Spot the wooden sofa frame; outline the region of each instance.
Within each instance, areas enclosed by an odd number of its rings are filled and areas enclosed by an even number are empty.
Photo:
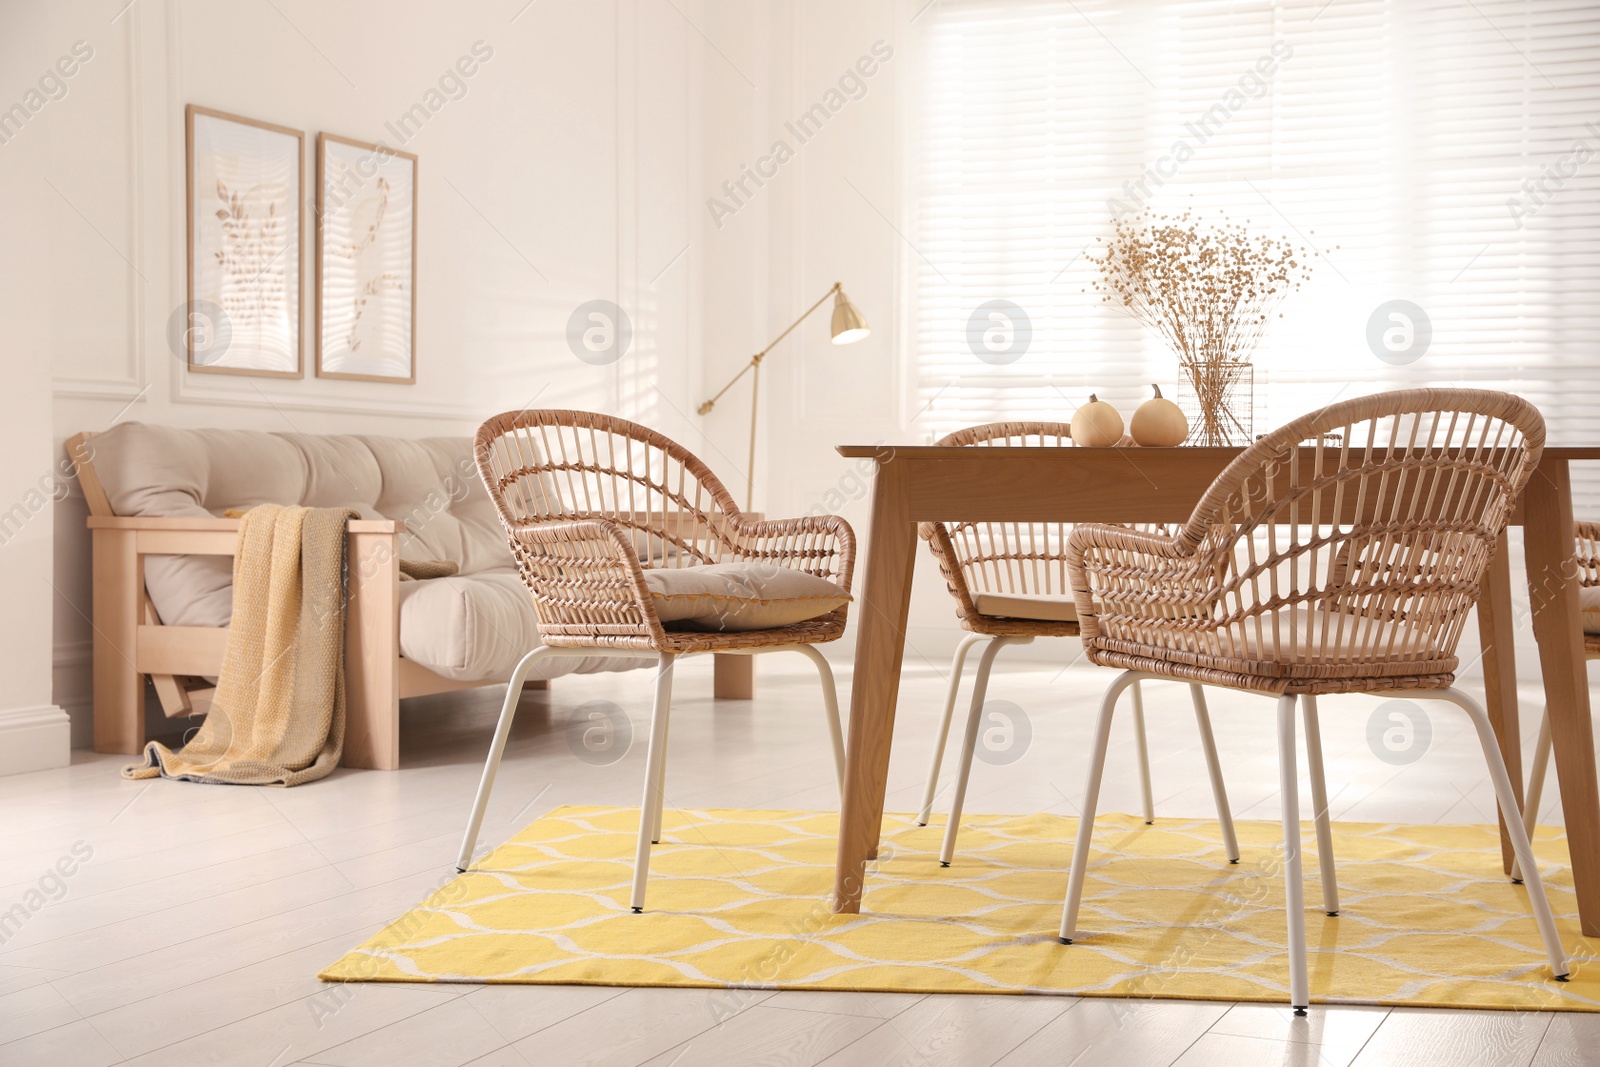
[[[150,554],[235,555],[239,520],[225,518],[116,516],[93,467],[90,434],[82,433],[66,442],[90,511],[93,576],[93,748],[99,752],[137,754],[146,744],[143,675],[149,675],[168,718],[190,715],[211,690],[186,687],[180,679],[214,677],[220,672],[228,628],[163,626],[144,588],[144,558]],[[391,770],[399,768],[399,699],[477,687],[486,683],[447,679],[399,653],[399,541],[404,526],[397,520],[354,520],[348,524],[345,670],[347,715],[342,764],[349,767]],[[534,681],[526,688],[547,689],[548,682]]]
[[[215,677],[221,670],[228,628],[170,626],[162,624],[144,587],[144,557],[151,555],[235,555],[238,518],[116,516],[93,466],[92,433],[79,433],[65,442],[91,513],[86,521],[92,537],[93,632],[93,747],[96,752],[138,754],[146,744],[144,675],[149,675],[167,718],[202,712],[211,689],[186,685],[183,679]],[[342,763],[346,767],[391,770],[399,768],[399,702],[401,698],[483,687],[487,682],[450,680],[401,655],[399,648],[400,521],[353,520],[347,526],[346,725]],[[714,696],[726,699],[750,699],[753,695],[752,656],[716,655]],[[532,680],[523,689],[548,689],[549,682]]]

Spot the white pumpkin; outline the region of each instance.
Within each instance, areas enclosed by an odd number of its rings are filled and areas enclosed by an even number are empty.
[[[1162,396],[1159,386],[1151,385],[1155,396],[1142,404],[1134,413],[1130,422],[1130,432],[1133,439],[1138,445],[1148,447],[1170,447],[1180,445],[1187,439],[1189,428],[1186,416],[1176,404]]]
[[[1076,446],[1097,447],[1116,445],[1123,438],[1124,426],[1122,418],[1115,408],[1108,403],[1099,401],[1095,394],[1091,394],[1089,402],[1077,409],[1071,420],[1071,435]]]

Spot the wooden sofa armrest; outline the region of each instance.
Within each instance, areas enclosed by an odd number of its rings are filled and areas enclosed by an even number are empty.
[[[143,746],[143,674],[152,675],[169,716],[188,713],[188,699],[173,678],[185,675],[210,676],[220,671],[224,630],[162,626],[149,606],[144,584],[144,556],[174,554],[234,556],[240,519],[92,515],[86,520],[93,537],[95,750],[136,754]],[[391,768],[398,767],[398,722],[384,710],[397,705],[399,694],[399,539],[403,523],[386,520],[351,520],[347,529],[346,683],[347,687],[345,766]]]
[[[233,555],[240,519],[211,517],[105,516],[91,514],[85,522],[90,530],[137,531],[141,554],[200,554]],[[398,534],[404,531],[400,520],[358,520],[349,521],[347,529],[348,534]],[[167,544],[199,547],[146,547]]]

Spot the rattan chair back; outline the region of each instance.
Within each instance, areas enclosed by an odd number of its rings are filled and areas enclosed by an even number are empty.
[[[1114,666],[1192,665],[1187,677],[1250,688],[1315,692],[1373,688],[1371,679],[1384,678],[1388,687],[1450,685],[1456,648],[1496,543],[1543,448],[1545,427],[1537,410],[1516,395],[1481,390],[1421,389],[1383,393],[1342,402],[1298,418],[1247,448],[1213,483],[1184,527],[1170,538],[1106,525],[1080,525],[1068,541],[1068,569],[1078,594],[1080,622],[1091,659]]]

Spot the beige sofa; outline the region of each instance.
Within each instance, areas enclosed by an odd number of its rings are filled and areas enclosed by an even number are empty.
[[[348,560],[346,765],[390,769],[399,765],[398,704],[400,698],[505,682],[525,652],[540,644],[532,601],[520,581],[492,504],[479,480],[468,438],[401,439],[382,437],[285,434],[223,429],[188,430],[125,422],[101,434],[77,436],[67,443],[90,506],[94,567],[94,743],[97,751],[136,753],[144,746],[144,675],[150,675],[168,716],[193,714],[220,666],[231,607],[231,566],[238,521],[224,512],[266,503],[353,508],[361,517],[349,525]],[[549,661],[536,683],[557,674],[637,669],[638,659],[592,657]],[[400,560],[453,560],[459,574],[420,581],[401,580]]]

